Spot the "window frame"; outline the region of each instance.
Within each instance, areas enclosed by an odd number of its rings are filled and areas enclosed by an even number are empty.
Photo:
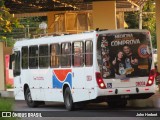
[[[13,74],[15,78],[16,76],[20,76],[21,73],[21,52],[20,51],[14,51],[14,55],[16,56],[14,57],[14,67],[13,67]],[[17,59],[18,59],[18,62],[17,62]],[[18,63],[18,64],[17,64]]]
[[[85,45],[83,40],[79,40],[81,41],[76,41],[72,42],[72,66],[75,67],[84,67],[85,63],[85,54],[84,56],[85,52],[85,47],[84,49],[85,46],[83,45]],[[80,53],[83,57],[83,60],[81,65],[79,66],[75,66],[74,63],[74,55],[75,57],[74,52],[75,54],[74,49],[74,43],[76,43],[77,42],[81,42],[82,44],[82,52]]]
[[[50,64],[49,65],[50,59],[50,54],[49,49],[50,51],[50,46],[47,44],[40,44],[38,47],[38,66],[40,69],[49,68]],[[42,46],[47,46],[48,50],[48,55],[43,56],[41,55],[40,54],[40,47]],[[48,58],[48,65],[46,66],[40,66],[40,58]]]
[[[50,49],[49,53],[50,51],[50,67],[53,68],[59,68],[61,65],[61,44],[57,43],[53,43],[49,45],[50,47],[49,51]],[[51,46],[54,45],[58,45],[58,51],[59,49],[58,53],[59,54],[54,56],[58,56],[59,61],[58,59],[58,65],[56,66],[52,66],[51,64],[52,60],[51,62],[52,52],[52,47]]]
[[[38,69],[39,68],[39,46],[38,45],[32,45],[30,46],[29,47],[29,69]],[[30,66],[30,58],[36,58],[36,57],[30,56],[30,47],[34,47],[35,46],[38,48],[37,51],[38,51],[37,55],[37,66],[35,67]]]
[[[28,69],[29,67],[29,47],[27,46],[23,46],[21,49],[21,68],[24,69]],[[27,58],[27,67],[25,67],[27,68],[23,67],[23,58]],[[23,57],[23,48],[27,48],[27,57]]]
[[[60,62],[61,67],[63,68],[67,67],[65,68],[70,68],[72,65],[72,42],[62,42],[60,45],[60,53],[61,57]],[[63,55],[68,55],[69,56],[70,55],[70,65],[68,66],[63,66],[62,63],[62,59]],[[68,44],[66,43],[70,44],[70,52],[69,50],[70,54],[66,54],[62,54],[63,50],[62,49],[62,44]]]
[[[92,67],[93,65],[93,41],[92,40],[86,40],[85,43],[85,66],[88,67]],[[91,65],[87,65],[86,62],[86,54],[87,56],[86,52],[87,54],[86,49],[87,51],[86,47],[86,43],[89,41],[92,43],[92,53],[88,53],[91,54],[92,54],[92,64]]]

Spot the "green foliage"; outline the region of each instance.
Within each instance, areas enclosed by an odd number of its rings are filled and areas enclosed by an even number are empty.
[[[143,11],[148,12],[155,12],[155,4],[152,4],[156,1],[154,0],[148,0],[145,4],[143,8]]]
[[[1,40],[5,41],[7,46],[12,47],[14,44],[16,39],[24,38],[28,37],[27,38],[33,37],[33,35],[39,34],[43,34],[44,32],[43,30],[39,29],[39,24],[44,21],[46,22],[47,21],[47,17],[32,17],[22,18],[18,19],[13,17],[15,16],[9,13],[9,9],[4,6],[4,0],[0,0],[0,40]]]
[[[7,83],[6,88],[9,89],[13,88],[13,85],[9,84],[8,85]]]
[[[155,10],[155,4],[153,4],[154,0],[148,0],[145,4],[143,8],[143,20],[142,24],[143,22],[142,28],[145,29],[149,30],[151,34],[152,38],[151,37],[152,41],[152,44],[154,48],[157,48],[156,32],[156,25]],[[125,18],[126,22],[127,23],[129,27],[127,28],[140,28],[138,27],[139,23],[139,12],[129,12],[125,14]]]
[[[26,28],[26,34],[28,32],[27,29],[29,28],[29,37],[33,37],[33,35],[42,34],[44,33],[44,31],[40,29],[39,28],[39,24],[42,22],[47,22],[47,17],[46,16],[43,16],[39,17],[34,17],[22,18],[20,19],[20,23],[24,25]],[[28,25],[28,28],[27,27]]]
[[[15,42],[16,41],[12,38],[8,36],[5,40],[6,42],[6,46],[9,47],[13,47],[13,46]]]
[[[153,4],[154,0],[150,0],[148,1],[147,1],[143,9],[144,12],[146,12],[146,14],[143,14],[143,27],[144,29],[148,29],[151,33],[152,39],[152,43],[154,48],[157,48],[156,32],[156,24],[155,9],[155,5]]]
[[[4,6],[4,0],[1,0],[0,3],[0,39],[4,41],[9,40],[9,36],[8,38],[7,34],[12,32],[13,30],[13,28],[23,28],[23,25],[20,24],[18,19],[14,17],[15,16],[9,13],[9,9]],[[11,43],[10,41],[9,45]]]
[[[128,25],[128,28],[131,29],[131,28],[134,29],[138,29],[139,27],[139,22],[138,24],[139,16],[138,18],[139,13],[137,12],[129,12],[125,14],[125,20]]]
[[[0,7],[3,7],[4,5],[4,1],[2,0],[0,2]]]

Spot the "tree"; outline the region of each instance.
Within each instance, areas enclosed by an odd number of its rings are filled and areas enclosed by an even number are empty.
[[[152,39],[152,44],[154,48],[157,48],[157,44],[156,40],[157,42],[156,37],[156,24],[155,9],[155,4],[153,4],[154,2],[154,0],[149,0],[149,2],[148,0],[143,8],[144,13],[143,11],[144,15],[143,13],[143,27],[144,29],[148,29],[151,33]]]
[[[0,0],[0,40],[6,41],[10,38],[7,38],[7,33],[11,33],[14,27],[17,28],[23,27],[24,26],[20,24],[17,18],[14,18],[14,15],[13,15],[9,13],[9,9],[5,7],[4,2],[4,0]]]
[[[151,34],[152,38],[150,39],[152,39],[152,43],[154,48],[157,48],[156,35],[156,25],[155,10],[155,4],[153,4],[154,2],[154,0],[148,0],[145,4],[143,8],[143,17],[142,28],[145,29],[149,30]],[[127,28],[137,28],[138,30],[139,26],[138,27],[139,23],[139,12],[135,11],[137,12],[129,12],[125,14],[125,18],[126,22],[127,23],[129,27]]]

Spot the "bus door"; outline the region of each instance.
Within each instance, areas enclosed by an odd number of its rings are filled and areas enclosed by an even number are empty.
[[[19,99],[19,97],[22,97],[21,93],[23,93],[21,87],[22,87],[21,84],[22,83],[20,75],[21,75],[20,62],[20,51],[15,51],[14,54],[13,68],[14,82],[15,91],[14,92],[16,98]]]
[[[93,69],[93,42],[90,40],[86,40],[85,43],[85,62],[84,62],[85,64],[85,68],[84,72],[85,70],[84,74],[85,78],[85,83],[86,87],[88,90],[90,99],[94,97],[95,93],[94,95],[94,88],[93,90],[94,84],[94,79],[93,81],[95,74],[92,72],[94,72]]]
[[[46,55],[47,55],[48,51],[48,45],[39,46],[39,49],[37,45],[33,46],[30,46],[29,49],[29,64],[30,72],[29,70],[30,80],[31,80],[30,83],[31,93],[33,97],[31,98],[34,100],[44,100],[44,85],[46,84],[45,81],[45,73],[46,73],[44,68],[48,68],[48,66],[46,64],[50,63],[49,62],[45,60],[48,59],[48,56],[46,56],[45,57],[45,52],[47,52]]]
[[[85,58],[84,49],[84,45],[83,41],[79,41],[81,42],[74,42],[73,45],[73,57],[72,61],[73,65],[73,72],[72,70],[73,78],[73,86],[75,89],[75,93],[76,93],[74,97],[74,101],[87,100],[89,99],[89,94],[87,88],[86,90],[85,73],[85,64],[84,60]]]

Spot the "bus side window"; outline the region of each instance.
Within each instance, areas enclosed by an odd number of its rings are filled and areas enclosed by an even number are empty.
[[[15,51],[14,56],[15,54],[14,64],[13,71],[14,77],[21,75],[20,74],[20,51]]]
[[[73,66],[79,67],[84,65],[84,50],[83,47],[84,49],[83,45],[84,47],[83,42],[74,42],[73,45]]]
[[[23,46],[21,50],[22,52],[22,69],[28,69],[28,47],[26,46],[24,48]]]
[[[48,45],[40,45],[39,48],[39,67],[42,68],[48,68],[49,64],[49,54]]]
[[[88,66],[92,66],[93,62],[93,45],[92,41],[89,41],[89,40],[85,42],[85,65]]]
[[[71,43],[62,43],[61,46],[61,66],[63,66],[70,67],[71,65]]]
[[[30,46],[29,49],[29,68],[34,69],[38,68],[38,46]]]
[[[52,68],[53,67],[59,67],[60,63],[60,49],[59,44],[52,44],[50,47],[50,53],[51,51],[50,55],[51,53],[51,59],[50,57],[51,60],[51,64],[50,62]]]

